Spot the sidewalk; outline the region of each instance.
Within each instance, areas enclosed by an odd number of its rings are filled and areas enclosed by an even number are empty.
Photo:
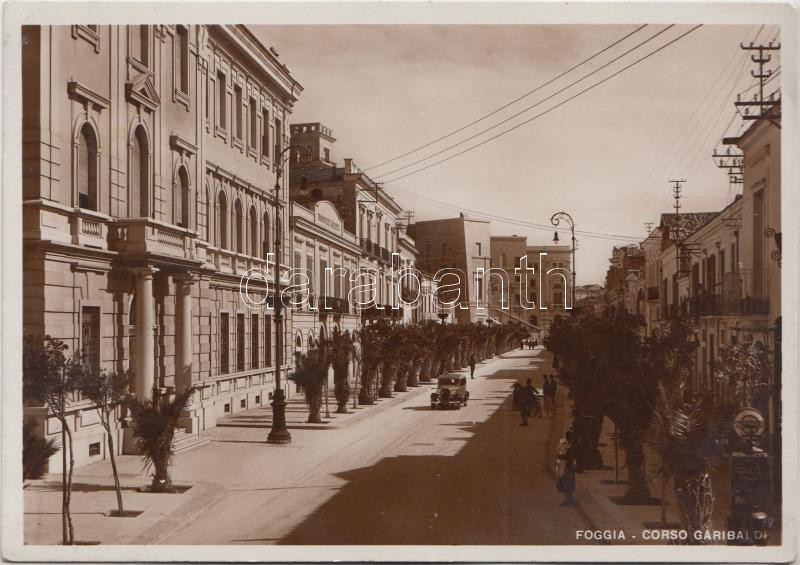
[[[142,511],[137,516],[120,518],[108,515],[117,507],[110,461],[105,459],[74,470],[71,511],[77,542],[84,544],[155,544],[174,528],[174,524],[190,521],[224,495],[231,485],[224,472],[234,460],[236,465],[248,465],[248,458],[255,457],[259,446],[266,446],[266,431],[272,424],[270,406],[231,415],[221,420],[218,426],[200,434],[211,439],[210,443],[175,455],[171,471],[173,481],[180,491],[175,494],[155,494],[139,492],[140,488],[149,484],[150,478],[138,456],[123,455],[116,458],[119,472],[125,510]],[[292,444],[280,447],[296,452],[315,442],[316,430],[331,430],[347,428],[384,412],[391,407],[430,392],[436,384],[435,380],[410,388],[404,393],[393,393],[392,398],[378,399],[374,405],[353,407],[350,401],[347,414],[335,414],[336,404],[331,392],[329,400],[330,418],[324,418],[325,410],[323,405],[323,424],[306,424],[308,410],[301,396],[287,401],[287,424],[293,436]],[[24,491],[24,536],[26,544],[40,545],[61,544],[61,473],[50,473],[43,480],[31,481]],[[271,460],[280,467],[282,458]],[[469,368],[455,372],[469,374]]]
[[[599,443],[599,450],[603,458],[605,470],[589,470],[576,474],[576,498],[578,508],[594,530],[624,532],[624,539],[608,540],[612,543],[643,544],[654,544],[663,545],[670,542],[663,540],[642,540],[642,530],[670,529],[681,523],[672,483],[668,482],[663,492],[665,504],[663,523],[661,500],[663,483],[654,475],[658,457],[650,448],[645,448],[648,479],[652,497],[658,500],[646,505],[619,505],[613,500],[625,493],[627,475],[624,450],[619,449],[616,458],[613,438],[614,424],[606,417]],[[713,529],[723,531],[728,513],[729,483],[727,463],[723,461],[714,466],[711,473],[712,485],[715,501],[712,519]],[[559,439],[570,426],[572,402],[567,398],[567,390],[560,386],[557,411],[550,442],[551,460],[547,468],[555,475],[555,447]]]

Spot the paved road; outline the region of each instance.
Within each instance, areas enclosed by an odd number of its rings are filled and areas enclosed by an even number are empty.
[[[470,404],[461,410],[431,411],[427,392],[388,408],[365,420],[339,430],[294,430],[292,445],[280,447],[264,445],[265,430],[232,428],[214,430],[212,445],[180,455],[174,477],[186,480],[211,480],[226,484],[226,492],[215,503],[168,535],[161,543],[178,544],[280,543],[295,544],[575,544],[575,530],[587,527],[575,509],[557,506],[561,499],[544,467],[544,453],[550,430],[550,419],[533,419],[529,428],[518,426],[519,414],[510,410],[510,388],[514,380],[533,376],[537,387],[550,364],[542,351],[518,351],[479,365],[475,380],[470,382]]]

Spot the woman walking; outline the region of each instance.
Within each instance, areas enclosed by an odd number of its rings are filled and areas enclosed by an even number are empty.
[[[557,474],[556,485],[557,490],[565,494],[565,497],[560,506],[571,506],[575,504],[574,492],[575,490],[575,438],[573,432],[567,431],[564,438],[561,439],[556,450],[556,470]]]

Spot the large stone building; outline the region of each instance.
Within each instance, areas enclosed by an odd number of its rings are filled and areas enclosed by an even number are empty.
[[[372,301],[379,307],[371,312],[376,316],[385,316],[395,319],[402,319],[406,316],[398,302],[397,281],[399,277],[401,249],[400,235],[404,227],[402,223],[402,209],[384,189],[356,166],[351,158],[344,158],[342,167],[336,164],[333,148],[335,141],[332,131],[321,123],[304,123],[291,125],[292,156],[291,161],[291,199],[309,209],[322,200],[328,201],[335,207],[344,229],[357,238],[360,250],[358,286],[371,285],[375,292],[364,292],[360,300],[365,303]]]
[[[532,334],[541,337],[546,336],[554,317],[568,312],[572,308],[571,249],[567,246],[550,245],[544,246],[529,246],[525,236],[491,236],[491,265],[493,270],[488,277],[492,318],[502,322],[515,321],[526,325]]]
[[[139,399],[195,387],[194,399],[182,423],[188,438],[213,425],[224,414],[268,403],[274,387],[275,340],[269,310],[249,309],[239,296],[239,278],[248,268],[267,268],[267,254],[274,246],[276,170],[286,143],[288,118],[302,88],[275,55],[244,26],[104,26],[71,25],[23,28],[24,333],[64,338],[71,351],[84,353],[86,361],[113,372],[132,369],[132,388]],[[106,443],[95,412],[86,401],[73,403],[70,419],[76,438],[75,458],[78,465],[105,456]],[[289,246],[286,189],[281,195],[280,237]],[[275,289],[253,283],[250,292],[257,301]],[[44,428],[48,437],[59,432],[57,421],[49,417]],[[117,444],[127,450],[130,438],[119,428]],[[290,317],[284,327],[288,353],[292,326]],[[287,370],[293,357],[284,355]]]
[[[416,242],[420,270],[434,275],[440,285],[458,285],[449,291],[442,291],[440,295],[443,302],[451,302],[455,300],[458,305],[454,312],[457,323],[470,323],[485,322],[489,320],[489,302],[485,276],[479,276],[479,269],[490,270],[490,254],[489,221],[466,218],[462,213],[461,217],[417,222],[409,226],[409,232]]]

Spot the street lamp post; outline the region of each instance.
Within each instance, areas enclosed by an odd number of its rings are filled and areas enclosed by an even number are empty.
[[[271,404],[273,411],[272,416],[272,426],[267,439],[267,443],[276,444],[287,444],[291,442],[291,436],[286,424],[285,409],[286,405],[285,394],[281,385],[281,365],[283,361],[283,307],[280,292],[280,275],[282,236],[281,205],[281,178],[287,158],[287,153],[294,148],[308,151],[305,147],[289,145],[280,152],[275,158],[276,170],[276,180],[273,200],[275,215],[275,266],[273,295],[274,319],[276,342],[275,390]]]
[[[571,292],[571,307],[575,308],[575,291],[576,279],[575,256],[575,245],[576,241],[575,236],[575,224],[573,218],[567,213],[563,211],[555,212],[551,217],[551,224],[558,228],[561,220],[563,220],[569,225],[571,233],[571,253],[572,271]],[[558,244],[558,232],[556,231],[554,235],[554,242]]]

